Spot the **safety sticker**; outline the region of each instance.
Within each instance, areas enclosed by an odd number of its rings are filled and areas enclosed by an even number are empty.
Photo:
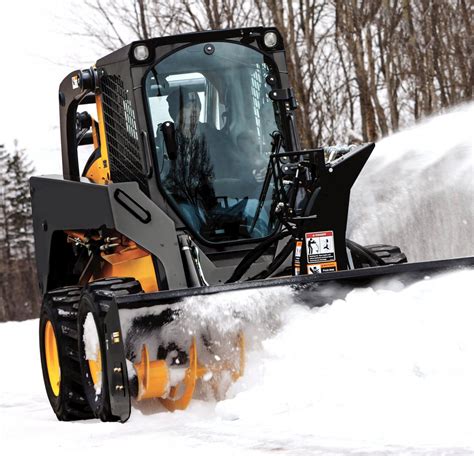
[[[296,241],[295,252],[294,260],[295,264],[299,264],[300,263],[302,248],[302,241]]]
[[[305,233],[307,260],[307,264],[316,264],[336,261],[334,242],[334,235],[333,231],[324,231],[320,232],[311,232]]]
[[[71,77],[72,87],[74,90],[79,88],[79,86],[80,80],[78,75],[76,74]]]
[[[301,259],[302,245],[303,245],[302,241],[296,241],[295,247],[294,260],[294,265],[293,263],[294,269],[294,274],[295,276],[300,275],[301,270],[300,267]]]
[[[316,274],[328,272],[333,272],[337,271],[337,263],[335,262],[327,262],[329,263],[312,264],[308,264],[307,266],[308,274]]]

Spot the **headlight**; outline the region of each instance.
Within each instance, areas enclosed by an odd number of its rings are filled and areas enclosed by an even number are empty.
[[[142,44],[138,45],[134,48],[133,53],[134,56],[137,61],[143,61],[147,60],[150,54],[149,51],[148,47],[145,45]]]
[[[270,32],[265,33],[264,38],[264,43],[267,48],[272,48],[276,46],[278,42],[278,38],[276,33],[272,31],[268,31]]]

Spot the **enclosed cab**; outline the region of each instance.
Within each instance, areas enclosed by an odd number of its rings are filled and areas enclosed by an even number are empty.
[[[63,170],[62,178],[32,180],[32,188],[55,193],[54,214],[48,197],[34,203],[35,231],[38,250],[38,268],[43,292],[64,285],[88,282],[91,278],[128,275],[139,278],[146,291],[152,291],[226,282],[246,253],[278,230],[272,191],[262,192],[270,154],[278,138],[283,150],[298,150],[294,116],[295,101],[289,85],[282,38],[275,28],[258,28],[198,33],[135,42],[101,59],[91,69],[72,72],[61,83],[59,92]],[[277,248],[276,243],[245,273],[250,277],[265,268]],[[92,144],[94,149],[83,170],[79,167],[78,148]],[[99,254],[89,254],[98,248]]]

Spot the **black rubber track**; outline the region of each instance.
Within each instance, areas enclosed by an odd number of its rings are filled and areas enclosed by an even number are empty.
[[[50,403],[58,419],[64,421],[71,421],[95,418],[86,398],[80,372],[77,332],[77,324],[78,306],[82,288],[75,285],[54,290],[45,295],[42,306],[40,318],[40,352],[44,383]],[[48,319],[52,324],[57,344],[61,375],[59,396],[55,396],[52,390],[49,379],[45,356],[44,335],[46,324]]]
[[[102,355],[102,382],[100,394],[97,394],[91,378],[88,362],[86,359],[83,341],[83,334],[84,322],[88,313],[92,313],[98,330],[101,352],[105,354],[106,344],[103,329],[104,321],[108,308],[108,304],[114,297],[125,296],[143,292],[140,283],[133,278],[107,278],[92,282],[85,286],[81,295],[79,307],[79,313],[77,321],[77,332],[79,336],[80,345],[78,346],[80,363],[80,374],[84,383],[85,396],[93,412],[94,416],[106,422],[111,421],[117,421],[121,418],[113,415],[111,411],[110,398],[108,388],[106,357]]]
[[[407,258],[405,254],[401,252],[401,249],[397,246],[381,244],[375,244],[371,245],[363,246],[369,250],[380,258],[384,263],[389,265],[407,263]]]

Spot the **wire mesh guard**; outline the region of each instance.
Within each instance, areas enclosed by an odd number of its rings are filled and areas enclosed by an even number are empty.
[[[127,91],[120,76],[114,75],[104,75],[101,79],[101,84],[104,118],[106,126],[106,134],[111,176],[113,182],[123,182],[136,181],[144,192],[147,187],[140,155],[138,133],[134,110],[131,102],[128,98]]]

